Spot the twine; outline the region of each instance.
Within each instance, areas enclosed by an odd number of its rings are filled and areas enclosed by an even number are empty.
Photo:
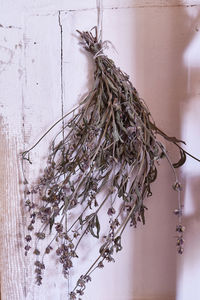
[[[103,0],[96,0],[97,14],[97,37],[98,43],[101,43],[102,41],[102,37],[103,21]]]

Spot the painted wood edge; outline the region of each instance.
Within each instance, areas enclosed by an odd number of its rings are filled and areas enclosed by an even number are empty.
[[[8,15],[18,14],[22,12],[27,13],[50,13],[59,11],[70,11],[85,10],[96,9],[96,0],[88,0],[86,4],[85,1],[79,0],[72,1],[70,0],[60,0],[55,2],[54,0],[42,0],[44,1],[37,0],[33,2],[30,2],[26,0],[20,0],[15,3],[14,4],[12,0],[8,0],[6,6],[3,0],[0,0],[1,11],[0,14],[5,19],[5,12]],[[135,8],[158,7],[189,7],[200,6],[200,0],[140,0],[103,0],[103,9],[126,9]],[[10,7],[13,7],[11,12]]]

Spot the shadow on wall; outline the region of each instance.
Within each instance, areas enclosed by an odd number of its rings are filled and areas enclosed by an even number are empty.
[[[199,183],[200,169],[200,164],[189,157],[183,169],[183,177],[185,181],[184,204],[184,210],[186,230],[185,239],[185,251],[183,259],[178,261],[177,292],[177,300],[200,299],[199,281],[200,275],[200,261],[199,257],[200,243],[199,237],[200,219],[200,206],[199,199],[200,187]],[[199,117],[200,113],[200,107],[199,103],[200,99],[200,59],[199,55],[200,49],[200,9],[197,5],[196,7],[189,7],[185,8],[185,19],[187,20],[190,39],[186,45],[183,57],[184,72],[186,73],[186,80],[185,93],[182,104],[181,111],[182,118],[181,121],[182,138],[187,141],[187,150],[200,159],[199,151],[198,150],[200,146],[199,131],[200,123]]]
[[[135,9],[135,42],[136,48],[135,67],[137,74],[134,84],[148,105],[157,125],[170,136],[177,136],[187,141],[189,151],[194,152],[191,145],[195,144],[194,148],[199,145],[197,134],[197,126],[193,126],[196,134],[191,135],[190,131],[185,135],[183,122],[186,114],[188,127],[190,122],[200,125],[197,115],[197,107],[187,116],[194,101],[199,102],[199,96],[193,99],[193,93],[197,93],[197,88],[192,86],[192,79],[199,85],[200,70],[189,68],[184,62],[184,54],[196,34],[200,38],[196,25],[199,20],[199,11],[197,7],[180,7],[141,8]],[[153,197],[146,201],[148,208],[147,223],[146,228],[139,226],[134,234],[134,275],[133,285],[134,299],[172,299],[185,300],[191,298],[191,289],[195,295],[194,299],[198,299],[194,284],[188,289],[187,273],[191,275],[189,268],[191,260],[194,272],[195,264],[193,253],[197,256],[200,245],[197,228],[200,221],[198,214],[200,208],[197,202],[200,190],[198,180],[200,169],[198,164],[198,175],[194,181],[193,170],[188,159],[188,172],[179,172],[180,177],[189,185],[190,193],[187,200],[189,202],[193,201],[193,213],[186,217],[184,221],[187,227],[185,252],[184,256],[179,257],[176,252],[175,228],[177,220],[173,213],[177,205],[177,196],[171,187],[173,183],[173,175],[166,161],[162,161],[158,171],[158,178],[153,187]],[[168,143],[167,149],[173,161],[177,160],[176,150]],[[184,271],[183,275],[177,269],[177,261],[180,269]],[[198,270],[198,278],[200,275],[200,267]],[[190,290],[188,293],[185,297],[185,292]],[[191,87],[188,91],[188,83]]]

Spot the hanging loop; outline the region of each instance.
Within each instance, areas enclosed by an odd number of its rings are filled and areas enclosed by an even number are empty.
[[[103,0],[96,0],[97,14],[97,37],[98,43],[101,43],[102,41],[102,33],[103,17]]]

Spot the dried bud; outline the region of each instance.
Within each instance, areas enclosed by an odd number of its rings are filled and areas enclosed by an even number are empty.
[[[173,189],[176,191],[181,191],[182,188],[180,183],[179,182],[175,182],[174,186],[173,184]]]
[[[77,293],[81,296],[84,295],[84,291],[80,289],[77,289]]]
[[[39,261],[35,261],[34,265],[35,263],[35,266],[40,267],[40,263],[41,264]]]
[[[119,219],[115,219],[115,220],[111,222],[110,227],[112,230],[115,230],[120,224],[118,220]]]
[[[33,253],[36,255],[40,255],[40,251],[36,248]]]
[[[108,215],[111,216],[114,214],[115,214],[116,211],[115,210],[113,207],[110,207],[107,212]]]
[[[67,259],[63,265],[63,269],[67,270],[73,267],[72,261],[69,259]]]
[[[75,292],[71,292],[70,295],[70,300],[76,300],[77,299],[76,294]]]
[[[36,267],[40,268],[41,269],[45,269],[45,265],[39,261],[35,261],[35,263],[34,263]]]
[[[183,254],[184,250],[183,247],[178,247],[178,252],[179,254]]]
[[[31,231],[34,229],[33,225],[31,224],[28,226],[28,230]]]
[[[34,235],[36,235],[38,239],[44,239],[45,237],[45,233],[41,232],[38,232]]]
[[[70,243],[69,246],[70,249],[73,249],[74,248],[74,244],[72,243]]]
[[[86,282],[87,282],[91,281],[91,277],[89,275],[85,275],[87,276],[84,276]]]
[[[178,226],[177,224],[176,231],[182,233],[185,231],[185,227],[180,224]]]
[[[32,239],[30,235],[26,235],[25,240],[28,242],[30,242]]]
[[[50,252],[53,248],[50,246],[49,246],[45,249],[45,253],[47,254],[51,253]]]
[[[97,201],[96,200],[95,198],[94,206],[97,207],[99,205]]]
[[[175,209],[174,212],[175,215],[180,216],[182,215],[182,210],[178,209]]]
[[[40,275],[41,273],[41,269],[40,268],[36,268],[35,270],[35,274],[36,273]]]
[[[77,238],[80,234],[78,232],[74,232],[73,236],[75,237],[73,238]]]
[[[31,247],[28,245],[27,245],[23,248],[27,251],[29,251]]]
[[[62,252],[61,248],[58,248],[56,251],[56,253],[59,257],[62,253]]]
[[[25,202],[25,206],[29,206],[31,203],[31,201],[30,200],[26,200]]]
[[[45,269],[45,265],[42,263],[41,262],[40,267],[41,269]]]
[[[104,266],[103,261],[101,261],[99,262],[97,267],[99,268],[103,268]]]
[[[34,219],[35,219],[36,215],[36,213],[34,212],[29,216]]]
[[[183,237],[178,237],[177,240],[177,244],[175,245],[180,246],[184,244],[184,240]]]
[[[151,197],[152,195],[152,193],[153,192],[149,191],[148,190],[147,197]]]
[[[42,283],[42,279],[41,275],[38,274],[36,277],[36,283],[37,285],[41,285]]]
[[[63,229],[63,225],[59,223],[55,226],[55,228],[58,233],[62,233]]]
[[[71,257],[78,258],[78,256],[75,251],[71,251],[71,254],[70,252]]]

